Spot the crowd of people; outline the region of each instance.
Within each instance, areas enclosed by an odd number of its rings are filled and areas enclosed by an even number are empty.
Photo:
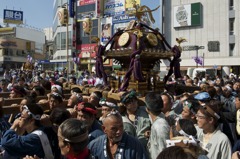
[[[0,98],[0,125],[1,157],[5,159],[37,159],[41,158],[52,159],[149,159],[239,159],[240,145],[240,79],[233,76],[222,78],[217,76],[211,79],[207,74],[204,78],[197,78],[191,79],[185,75],[181,81],[176,80],[172,77],[168,80],[167,85],[177,84],[183,87],[188,86],[192,86],[197,88],[191,92],[173,90],[169,90],[167,86],[163,92],[148,92],[141,101],[136,91],[132,89],[124,92],[118,92],[119,100],[103,95],[104,91],[112,91],[109,86],[105,86],[102,79],[98,78],[92,73],[85,71],[81,72],[78,76],[73,72],[69,75],[69,79],[66,78],[64,72],[56,72],[10,70],[4,73],[4,77],[1,81],[0,88],[0,93],[9,92],[9,99],[21,99],[21,103],[13,103],[5,106],[6,98]],[[19,106],[19,114],[4,114],[4,108],[7,107]],[[96,87],[96,90],[87,95],[80,88],[90,87]],[[66,87],[71,88],[69,96],[63,91]],[[47,98],[38,99],[43,96]],[[48,109],[44,109],[46,105]]]

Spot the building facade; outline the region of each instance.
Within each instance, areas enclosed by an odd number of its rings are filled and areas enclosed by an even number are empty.
[[[26,62],[28,54],[29,55],[33,58],[33,62],[36,59],[40,59],[38,60],[44,59],[45,55],[44,53],[45,51],[45,36],[43,32],[35,29],[18,26],[19,27],[6,27],[0,28],[0,70],[5,69],[17,69],[21,68],[22,64]]]
[[[240,1],[234,0],[200,0],[170,0],[172,1],[164,0],[163,23],[163,32],[168,42],[170,42],[172,46],[176,44],[176,38],[182,37],[187,39],[187,42],[181,44],[183,50],[182,54],[181,69],[186,70],[190,67],[201,67],[214,68],[220,70],[219,73],[223,76],[230,73],[240,74],[240,50],[239,46],[240,34],[239,30],[240,20],[239,22]],[[160,71],[166,71],[169,65],[168,61],[164,61]],[[198,65],[195,61],[197,57],[198,61]]]

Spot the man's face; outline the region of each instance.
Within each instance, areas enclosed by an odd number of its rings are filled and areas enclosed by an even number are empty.
[[[69,149],[68,144],[65,144],[67,143],[63,141],[65,140],[62,138],[61,130],[60,132],[58,128],[58,145],[61,151],[61,154],[65,156],[69,153]]]
[[[19,79],[18,83],[21,87],[22,86],[24,85],[24,81],[20,80]]]
[[[55,108],[60,104],[58,100],[57,100],[52,97],[51,97],[49,101],[49,106],[51,110]]]
[[[12,90],[9,95],[10,100],[11,99],[20,97],[20,95],[13,90]]]
[[[31,121],[31,118],[26,110],[23,110],[21,113],[21,115],[19,119],[20,120],[19,124],[19,128],[23,129],[27,130],[26,129],[29,125]]]
[[[230,92],[227,87],[223,87],[222,91],[223,89],[223,96],[228,98],[231,94],[231,90]]]
[[[237,111],[239,108],[240,110],[240,101],[239,97],[237,97],[235,99],[235,103]]]
[[[121,141],[124,130],[123,132],[123,123],[121,118],[113,117],[109,117],[111,116],[107,117],[108,118],[104,120],[106,120],[103,125],[103,130],[105,134],[106,134],[108,138],[111,142],[116,143],[120,141]]]
[[[138,106],[138,101],[134,99],[133,101],[132,99],[132,101],[125,104],[125,105],[128,111],[129,109],[131,112],[135,112],[137,110]]]
[[[167,95],[163,95],[161,96],[163,101],[163,105],[162,112],[165,113],[171,110],[172,104],[171,106],[171,101],[169,101],[169,97],[168,99]]]
[[[239,91],[240,87],[240,83],[238,82],[237,82],[233,85],[233,88],[235,91]]]
[[[181,114],[183,119],[191,119],[191,112],[187,106],[185,106],[184,105],[183,110]]]
[[[205,116],[199,109],[196,115],[196,116],[198,127],[204,130],[208,128],[209,128],[209,117]]]
[[[91,127],[93,123],[95,118],[94,118],[93,114],[92,116],[85,112],[81,110],[80,109],[77,113],[77,119],[81,121],[86,122],[86,123],[90,129],[90,127]]]
[[[72,94],[70,98],[69,98],[67,106],[70,107],[74,108],[73,107],[77,104],[77,96],[73,94],[73,96]]]
[[[88,102],[95,106],[98,106],[99,104],[99,99],[96,98],[98,97],[94,97],[96,96],[91,94],[89,98],[88,97]]]
[[[75,84],[74,80],[72,79],[70,79],[69,82],[71,84]]]
[[[111,108],[110,108],[106,106],[102,106],[102,116],[104,117],[108,116],[106,115],[109,114],[111,112]]]

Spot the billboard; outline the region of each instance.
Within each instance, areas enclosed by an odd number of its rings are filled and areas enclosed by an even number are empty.
[[[135,16],[121,15],[119,16],[114,16],[112,20],[113,26],[112,31],[113,35],[115,33],[119,30],[125,29],[128,25],[131,20],[135,20],[136,18]]]
[[[95,52],[97,45],[98,44],[83,44],[78,48],[76,49],[81,50],[81,53],[79,55],[80,58],[90,58],[90,57],[92,58],[96,57],[96,50]]]
[[[78,0],[77,2],[77,6],[81,6],[85,5],[94,4],[95,2],[95,0]]]
[[[106,23],[108,24],[103,24],[102,26],[102,30],[101,37],[102,37],[101,41],[103,42],[107,42],[111,37],[111,29],[112,31],[111,23]]]
[[[135,8],[133,6],[133,2],[132,1],[134,0],[125,0],[125,10],[126,14],[133,14],[135,12]],[[140,6],[140,0],[135,0],[136,4],[136,5]]]
[[[13,10],[4,9],[4,15],[3,22],[6,23],[18,24],[22,24],[23,22],[23,11],[19,11]]]
[[[177,6],[175,6],[173,12],[174,10],[173,17],[174,23],[174,27],[178,27],[195,26],[201,26],[202,24],[202,7],[201,3],[194,3],[190,4]]]
[[[112,17],[105,17],[107,18],[102,18],[101,23],[101,36],[100,34],[101,38],[101,42],[105,43],[106,42],[109,40],[112,35]]]
[[[125,0],[104,0],[104,15],[112,16],[115,15],[121,15],[125,14]]]

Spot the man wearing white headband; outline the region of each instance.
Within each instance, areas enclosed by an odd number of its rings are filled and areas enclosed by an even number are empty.
[[[27,155],[36,155],[41,158],[45,158],[52,159],[54,158],[52,150],[47,136],[41,129],[40,119],[43,113],[43,111],[39,105],[35,104],[31,104],[23,106],[23,110],[20,117],[14,121],[13,125],[10,128],[10,129],[5,132],[2,138],[2,146],[5,150],[3,159],[4,158],[21,158],[26,156]],[[28,134],[24,135],[22,135],[26,132]]]

